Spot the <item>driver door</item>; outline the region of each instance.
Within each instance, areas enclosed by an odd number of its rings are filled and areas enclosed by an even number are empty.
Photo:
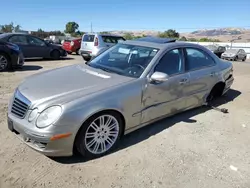
[[[153,83],[147,82],[143,92],[142,107],[143,105],[142,116],[142,123],[145,123],[160,117],[170,115],[182,110],[186,108],[186,100],[185,89],[189,81],[189,74],[184,72],[184,58],[182,49],[174,49],[165,53],[153,70],[153,72],[161,72],[166,73],[169,77],[167,81],[160,83]]]
[[[31,36],[27,36],[28,44],[30,49],[29,53],[29,57],[40,57],[44,58],[49,57],[50,51],[50,49],[45,42],[45,41],[42,40],[36,37]]]

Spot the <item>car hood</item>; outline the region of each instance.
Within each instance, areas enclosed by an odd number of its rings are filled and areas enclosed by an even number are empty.
[[[61,68],[60,68],[40,73],[32,76],[28,78],[20,84],[18,88],[19,92],[29,100],[32,104],[36,103],[41,103],[45,101],[57,101],[57,103],[64,103],[72,100],[76,98],[82,97],[90,94],[96,92],[107,89],[113,86],[127,82],[129,82],[135,78],[126,77],[119,75],[110,73],[97,69],[92,68],[84,64],[79,64]]]

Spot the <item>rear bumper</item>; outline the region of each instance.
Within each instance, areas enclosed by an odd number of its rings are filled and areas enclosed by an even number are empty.
[[[230,89],[234,81],[234,78],[232,74],[225,82],[225,87],[223,93],[223,95]]]
[[[81,50],[80,48],[80,55],[84,57],[91,58],[93,55],[91,51]]]
[[[62,57],[66,57],[67,55],[67,51],[63,49],[59,51],[61,52],[60,53]]]

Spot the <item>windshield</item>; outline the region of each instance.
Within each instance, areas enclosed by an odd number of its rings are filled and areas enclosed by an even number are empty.
[[[119,43],[102,53],[88,63],[87,64],[92,67],[97,68],[103,69],[105,71],[114,73],[130,77],[139,78],[144,71],[147,66],[155,55],[156,55],[159,50],[154,48],[131,45]]]
[[[237,53],[238,49],[230,49],[226,50],[225,54],[226,53]]]

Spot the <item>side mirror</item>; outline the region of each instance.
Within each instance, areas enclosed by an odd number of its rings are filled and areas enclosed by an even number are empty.
[[[155,72],[151,75],[150,80],[150,82],[153,83],[161,83],[167,81],[169,78],[170,77],[166,74],[162,72]]]

